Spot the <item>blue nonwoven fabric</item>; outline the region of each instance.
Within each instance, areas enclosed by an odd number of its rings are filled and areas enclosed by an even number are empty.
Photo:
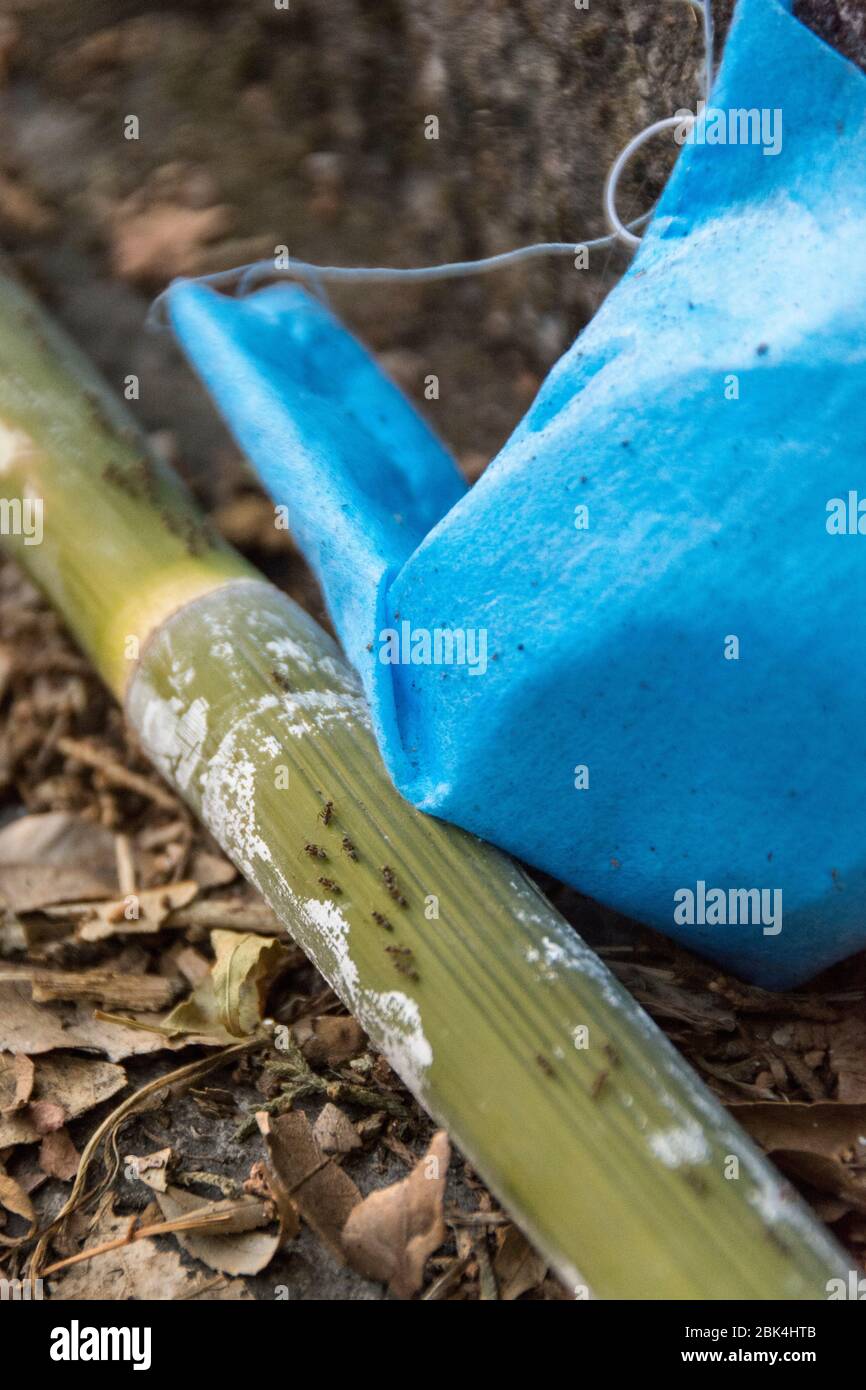
[[[704,125],[684,148],[630,270],[546,380],[526,417],[469,493],[443,447],[361,347],[311,295],[283,284],[235,301],[190,281],[169,290],[169,314],[178,337],[275,501],[289,505],[293,529],[319,577],[346,650],[364,680],[383,757],[397,788],[418,807],[465,827],[768,987],[788,987],[866,944],[866,181],[866,78],[792,16],[790,0],[740,0]],[[781,148],[765,154],[770,142],[709,144],[712,110],[781,113]]]

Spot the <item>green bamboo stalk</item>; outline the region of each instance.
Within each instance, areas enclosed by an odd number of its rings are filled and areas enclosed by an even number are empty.
[[[728,1116],[629,995],[516,866],[493,848],[408,806],[393,789],[381,763],[358,682],[331,640],[297,607],[208,532],[174,479],[153,463],[91,370],[10,282],[0,282],[0,486],[7,500],[44,497],[44,537],[40,546],[9,537],[12,550],[57,606],[120,700],[151,758],[263,895],[429,1112],[445,1125],[485,1180],[577,1296],[640,1298],[823,1298],[828,1278],[844,1275],[847,1261],[805,1206]]]
[[[7,275],[0,264],[0,491],[7,504],[2,517],[5,543],[56,606],[114,693],[122,700],[130,671],[148,634],[179,605],[233,578],[254,576],[256,572],[209,528],[176,475],[150,452],[143,434],[89,362]],[[28,503],[41,503],[43,540],[37,545],[14,531],[12,505]],[[66,557],[74,550],[78,558],[72,564]]]

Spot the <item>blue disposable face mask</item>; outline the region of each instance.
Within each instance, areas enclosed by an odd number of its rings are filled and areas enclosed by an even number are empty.
[[[790,0],[740,0],[709,110],[695,123],[630,271],[546,380],[525,419],[470,493],[442,445],[360,346],[315,298],[296,286],[277,285],[236,301],[192,281],[174,284],[167,309],[178,337],[315,568],[345,648],[364,680],[383,757],[398,789],[419,808],[468,828],[599,899],[768,986],[787,987],[866,944],[866,162],[866,77],[792,17]]]

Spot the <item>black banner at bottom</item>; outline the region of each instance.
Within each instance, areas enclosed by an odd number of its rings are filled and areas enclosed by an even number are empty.
[[[8,1353],[15,1346],[26,1348],[27,1368],[52,1381],[74,1372],[105,1368],[161,1377],[194,1372],[197,1378],[255,1375],[289,1366],[304,1343],[299,1338],[335,1330],[336,1310],[326,1303],[318,1304],[321,1320],[288,1301],[89,1302],[73,1303],[46,1300],[19,1286],[0,1299],[0,1338]],[[610,1373],[653,1370],[663,1375],[675,1367],[809,1367],[822,1373],[857,1364],[866,1326],[858,1309],[840,1305],[866,1301],[866,1290],[857,1288],[825,1303],[688,1303],[577,1301],[570,1311],[561,1302],[536,1315],[525,1307],[526,1330],[547,1339],[559,1334],[570,1339],[562,1352],[582,1364],[588,1355],[602,1356]],[[377,1332],[366,1301],[364,1326],[354,1335],[345,1303],[338,1312],[340,1344],[346,1359],[368,1361],[369,1349],[382,1336],[382,1356],[397,1352],[399,1333],[420,1331],[411,1310],[391,1306]],[[510,1321],[496,1340],[490,1341],[491,1324],[463,1323],[459,1322],[461,1373],[474,1340],[487,1371],[499,1345],[509,1348],[518,1325]],[[412,1361],[399,1356],[401,1380],[412,1375]],[[546,1361],[552,1348],[546,1339],[544,1345]],[[311,1355],[316,1341],[306,1341]]]

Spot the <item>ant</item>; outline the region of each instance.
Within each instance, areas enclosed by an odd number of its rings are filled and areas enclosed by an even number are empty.
[[[419,976],[414,967],[414,959],[412,951],[407,947],[390,946],[385,948],[386,952],[391,955],[397,970],[415,983],[419,981]]]
[[[386,889],[393,900],[403,907],[409,906],[407,900],[399,890],[397,886],[393,869],[389,865],[384,865],[381,869],[382,876]]]

